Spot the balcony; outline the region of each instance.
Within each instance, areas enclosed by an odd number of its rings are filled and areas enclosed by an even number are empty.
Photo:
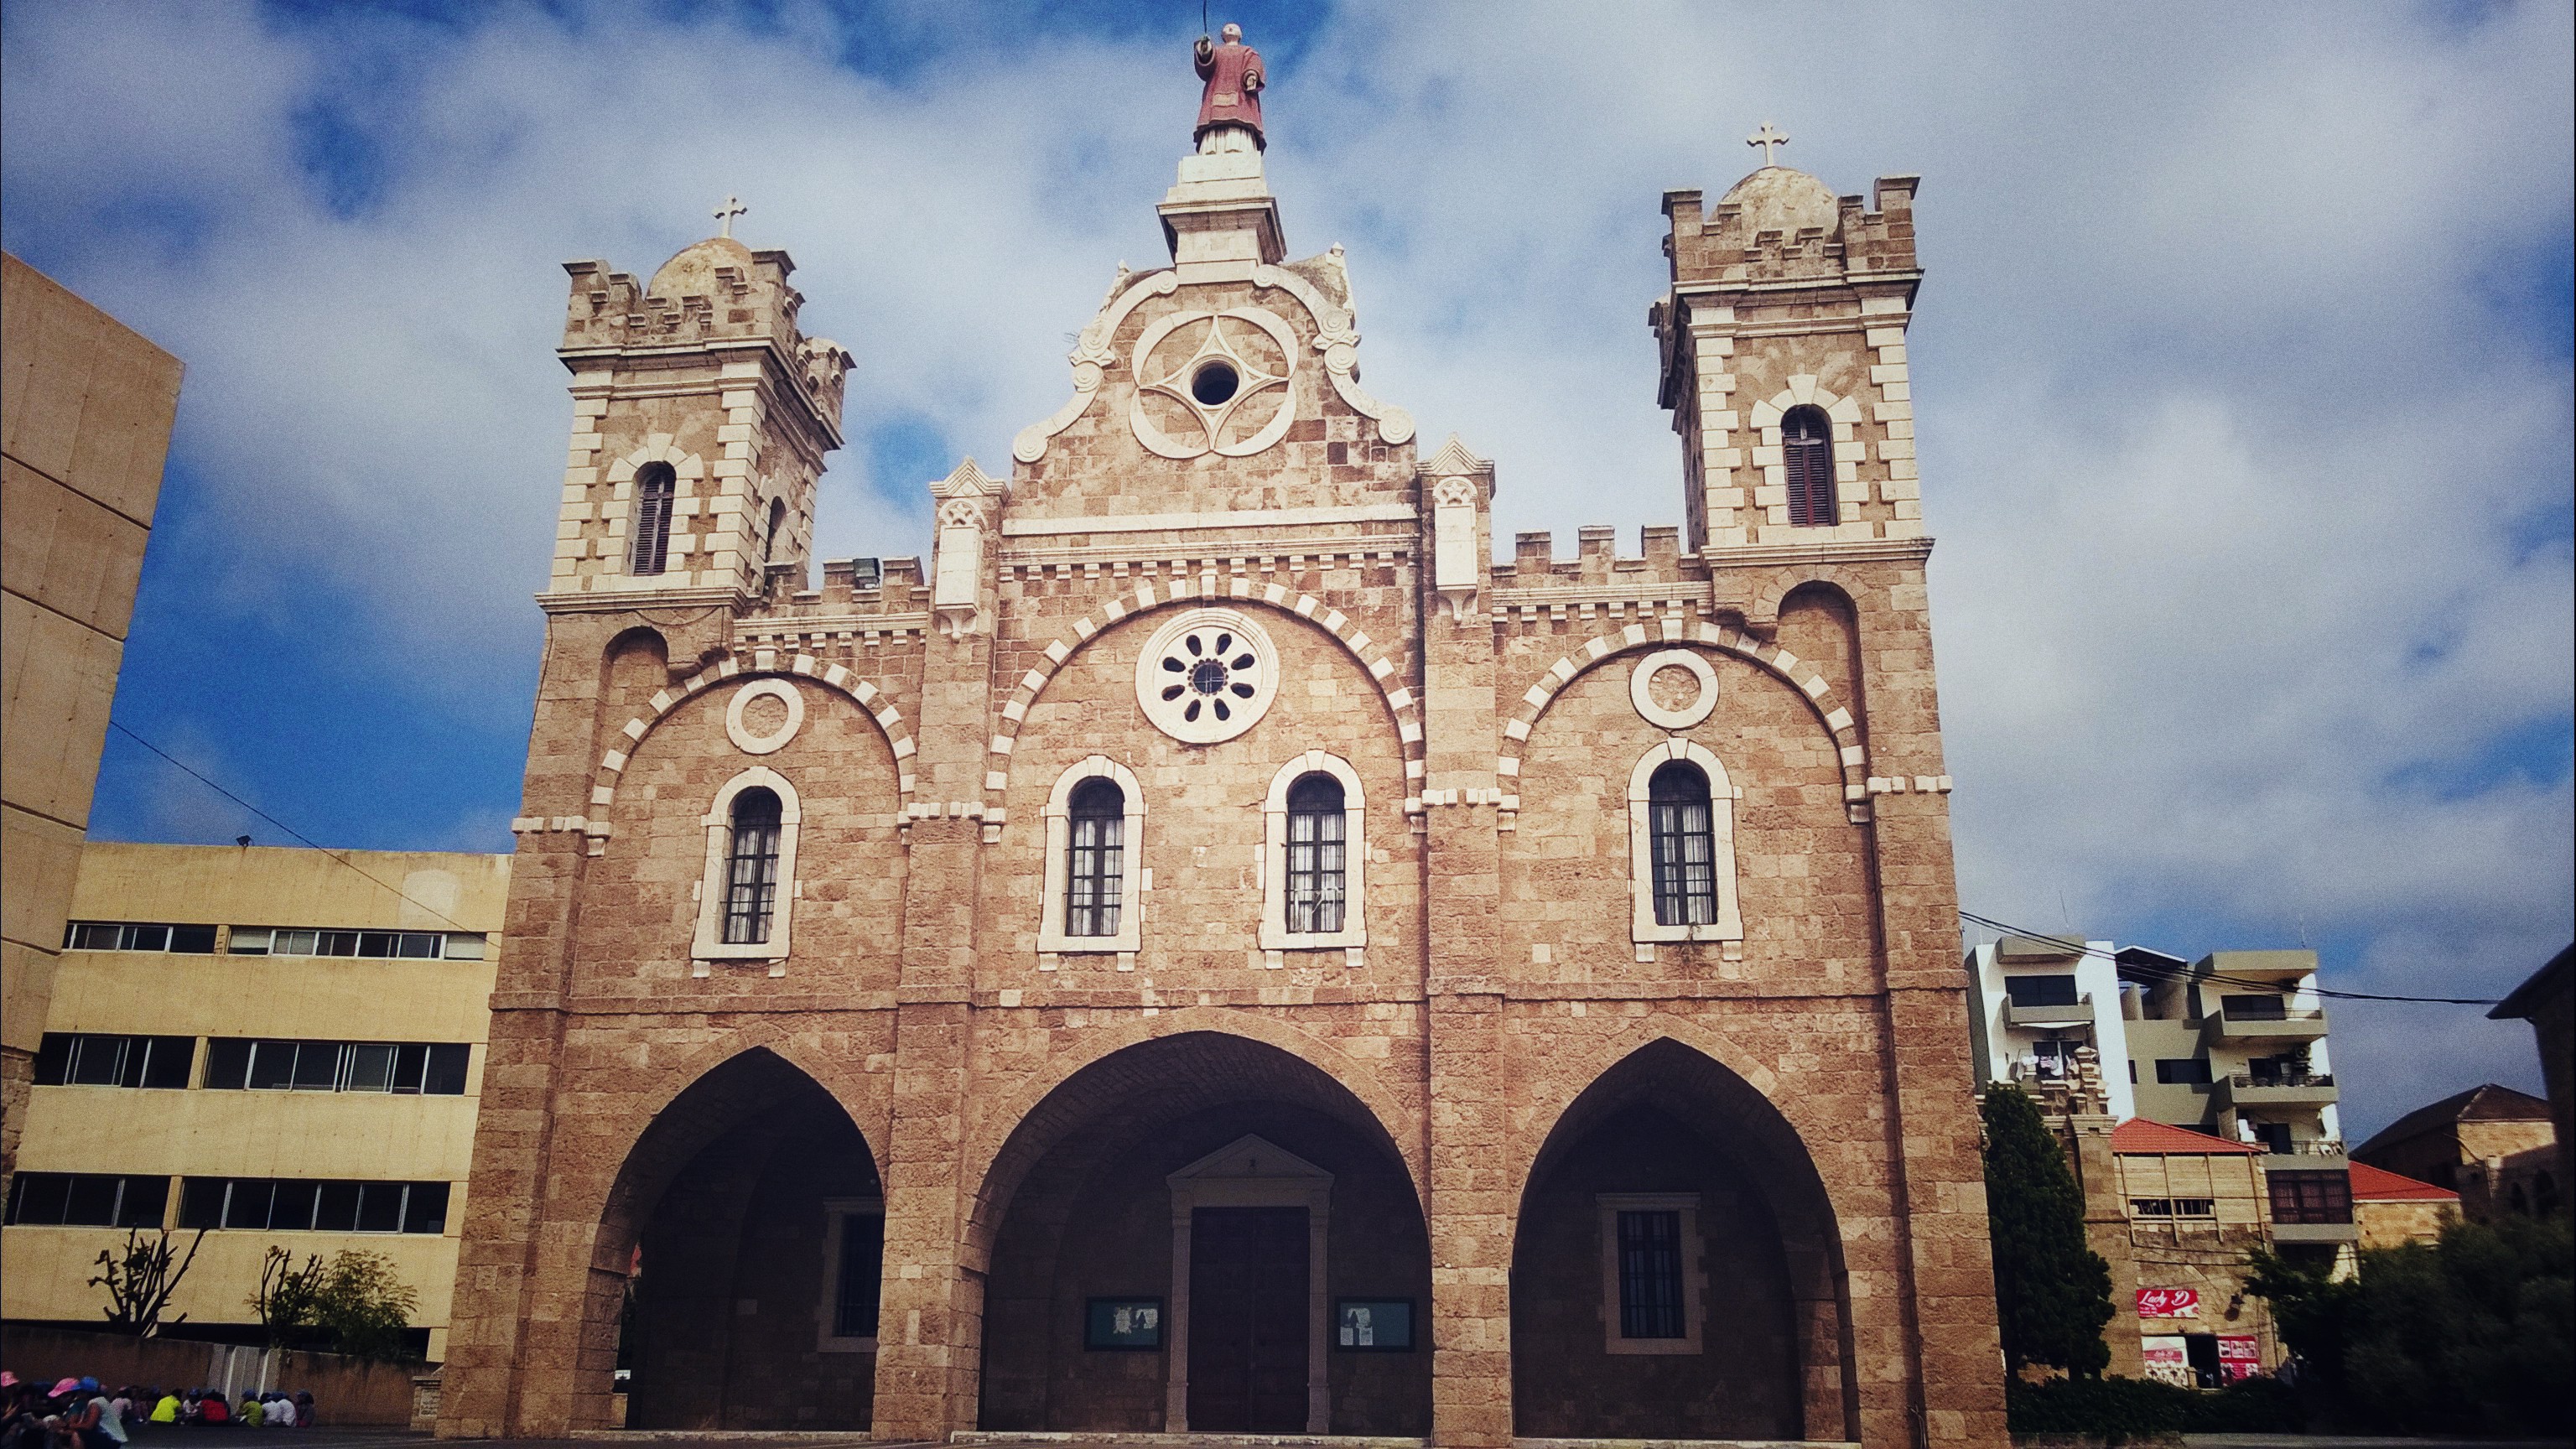
[[[2006,1023],[2011,1027],[2060,1028],[2090,1025],[2094,1019],[2091,993],[2078,996],[2075,1000],[2060,1004],[2027,1004],[2007,1002]]]
[[[2268,1107],[2318,1107],[2334,1104],[2339,1098],[2332,1074],[2287,1073],[2266,1075],[2235,1074],[2219,1079],[2216,1100],[2221,1110]]]
[[[2327,1020],[2321,1011],[2300,1011],[2279,1007],[2251,1009],[2230,1005],[2203,1018],[2203,1031],[2207,1036],[2224,1041],[2253,1042],[2279,1042],[2316,1040],[2328,1035]]]

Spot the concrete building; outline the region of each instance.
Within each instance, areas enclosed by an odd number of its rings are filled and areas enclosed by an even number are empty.
[[[2124,1030],[2138,1116],[2263,1146],[2274,1157],[2340,1160],[2342,1148],[2323,1001],[2316,993],[2316,957],[2313,951],[2221,951],[2186,967],[2179,959],[2135,947],[2117,952]],[[2295,1170],[2315,1163],[2288,1162]]]
[[[2130,1060],[2122,1008],[2123,988],[2109,943],[2008,935],[1970,951],[1972,1049],[1985,1070],[1981,1081],[2009,1081],[2029,1084],[2067,1080],[2079,1050],[2090,1047],[2100,1062],[2116,1065]],[[2102,1076],[2111,1117],[2119,1121],[2138,1115],[2129,1075],[2113,1069]]]
[[[0,740],[0,1008],[0,1193],[14,1172],[38,1042],[45,1022],[129,620],[155,507],[182,374],[179,361],[12,255],[0,255]]]
[[[2564,1206],[2566,1186],[2558,1174],[2560,1155],[2549,1102],[2490,1082],[2407,1113],[2353,1152],[2354,1160],[2457,1192],[2462,1213],[2472,1221],[2491,1221],[2502,1214],[2545,1215]]]
[[[643,278],[575,261],[563,346],[573,413],[545,644],[440,1415],[444,1435],[555,1435],[608,1423],[623,1304],[633,1290],[631,1421],[640,1428],[859,1429],[890,1440],[982,1431],[1335,1433],[1499,1447],[1519,1436],[2003,1444],[2001,1387],[1930,637],[1905,335],[1917,283],[1912,177],[1881,178],[1865,197],[1768,164],[1719,198],[1666,194],[1670,286],[1650,311],[1685,520],[1622,558],[1603,527],[1561,561],[1543,534],[1492,561],[1494,465],[1360,387],[1353,279],[1340,247],[1291,261],[1254,128],[1213,120],[1159,208],[1172,265],[1116,274],[1073,351],[1068,401],[1017,435],[1007,469],[964,462],[932,484],[934,558],[809,563],[816,476],[839,440],[844,350],[800,331],[788,256],[718,236]],[[1031,314],[1032,346],[1066,322]]]
[[[411,1321],[431,1359],[444,1357],[458,1245],[510,857],[489,855],[89,843],[82,853],[46,1018],[37,1026],[21,1155],[0,1234],[0,1319],[95,1327],[106,1300],[89,1282],[99,1251],[124,1244],[127,1228],[172,1228],[182,1249],[208,1229],[169,1309],[190,1335],[248,1337],[258,1332],[250,1302],[271,1245],[303,1258],[355,1247],[387,1255],[419,1299]]]
[[[2355,1219],[2359,1232],[2358,1246],[2366,1250],[2436,1242],[2442,1230],[2461,1218],[2459,1193],[2399,1175],[2357,1159],[2350,1163],[2351,1194]]]

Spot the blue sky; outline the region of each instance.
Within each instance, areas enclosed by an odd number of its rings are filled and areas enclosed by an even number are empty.
[[[1795,138],[1782,156],[1850,194],[1880,173],[1920,173],[1926,283],[1912,337],[1963,900],[1984,915],[2175,951],[2314,943],[2347,988],[2496,995],[2570,938],[2571,852],[2570,11],[2562,4],[2236,7],[1271,4],[1222,6],[1271,60],[1272,174],[1294,251],[1349,248],[1370,389],[1500,462],[1499,531],[1676,522],[1678,450],[1657,408],[1644,307],[1663,287],[1661,191],[1721,191],[1753,164],[1739,138],[1767,119]],[[1014,431],[1061,401],[1065,350],[1119,264],[1161,260],[1153,211],[1193,115],[1190,4],[126,4],[14,0],[0,20],[0,239],[180,355],[190,367],[116,716],[316,839],[342,846],[506,849],[529,713],[555,482],[569,411],[554,358],[566,258],[648,272],[740,193],[747,239],[795,254],[808,325],[851,348],[850,442],[825,482],[822,554],[912,554],[927,544],[925,484],[967,453],[998,467]],[[2537,1086],[2527,1034],[2462,1008],[2342,1006],[2335,1046],[2355,1135],[2440,1092],[2490,1079]],[[112,735],[93,822],[106,837],[207,840],[278,833]]]

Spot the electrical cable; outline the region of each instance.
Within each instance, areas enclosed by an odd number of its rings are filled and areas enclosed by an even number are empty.
[[[319,851],[399,898],[426,911],[462,931],[472,932],[472,928],[358,866],[345,853],[320,845],[281,820],[171,755],[121,722],[111,718],[109,725],[166,762],[310,848]]]
[[[2067,948],[2069,953],[2112,961],[2134,975],[2165,981],[2199,982],[2269,991],[2278,990],[2278,981],[2229,976],[2222,973],[2198,974],[2185,967],[2171,969],[2120,963],[2114,954],[2093,949],[2088,943],[2049,935],[1962,910],[1958,914],[1967,922],[1999,932]],[[2493,1007],[2501,998],[2459,998],[2363,992],[2314,987],[2314,995],[2333,999]]]

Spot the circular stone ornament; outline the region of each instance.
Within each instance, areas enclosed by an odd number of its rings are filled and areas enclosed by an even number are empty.
[[[1705,720],[1713,710],[1718,698],[1718,682],[1712,666],[1699,653],[1681,649],[1663,649],[1647,655],[1633,669],[1630,682],[1631,702],[1644,720],[1668,731],[1686,730]]]
[[[792,741],[804,720],[805,709],[801,694],[791,685],[776,679],[762,679],[746,685],[734,692],[726,710],[726,731],[732,743],[743,752],[756,756],[773,753]],[[783,707],[783,719],[764,734],[754,732],[747,716],[754,702],[764,699],[777,699]]]
[[[1152,635],[1138,661],[1136,694],[1147,719],[1169,736],[1189,744],[1209,744],[1235,738],[1258,724],[1277,696],[1279,675],[1277,650],[1264,629],[1248,615],[1230,608],[1197,608],[1170,620]]]

